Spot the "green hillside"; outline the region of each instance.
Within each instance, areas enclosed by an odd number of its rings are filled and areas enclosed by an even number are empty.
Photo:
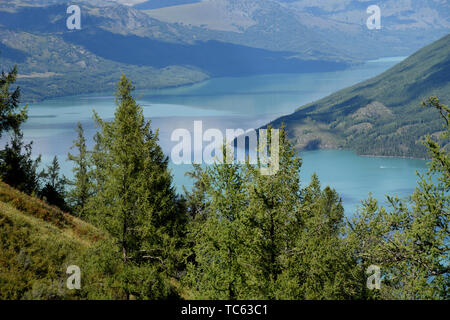
[[[156,68],[149,66],[139,66],[112,61],[98,56],[90,52],[81,46],[71,44],[63,40],[60,36],[35,34],[14,30],[7,30],[0,27],[0,43],[4,43],[0,48],[0,69],[8,69],[16,63],[20,71],[18,83],[24,89],[23,101],[37,101],[46,98],[86,93],[111,91],[114,87],[117,79],[123,72],[136,78],[136,89],[143,89],[176,86],[194,83],[207,79],[207,75],[199,70],[191,67],[175,66]]]
[[[80,264],[82,258],[97,241],[106,237],[91,225],[48,205],[44,202],[20,192],[0,181],[0,300],[9,299],[75,299],[80,293],[66,289],[66,268],[73,264]]]
[[[367,0],[350,0],[336,7],[336,0],[326,0],[315,3],[308,1],[243,0],[190,1],[180,0],[162,1],[94,0],[78,1],[82,12],[82,30],[67,30],[66,24],[68,1],[56,0],[0,0],[0,68],[8,69],[16,63],[21,73],[18,83],[23,89],[22,103],[54,97],[99,92],[114,91],[115,81],[123,72],[131,77],[137,89],[147,89],[176,86],[196,83],[212,77],[237,76],[267,73],[326,71],[338,70],[365,60],[388,56],[405,56],[446,34],[450,27],[448,20],[448,6],[437,0],[424,2],[416,0],[414,4],[397,5],[395,0],[383,1],[383,32],[367,30]],[[427,12],[428,20],[424,21],[422,12]],[[172,6],[189,2],[197,3]],[[139,3],[134,7],[127,6]]]
[[[272,125],[279,126],[283,121],[286,125],[291,139],[298,150],[346,148],[356,150],[359,154],[370,155],[420,157],[426,157],[426,151],[421,142],[428,133],[437,137],[439,132],[443,130],[439,116],[431,110],[421,107],[421,101],[430,96],[438,96],[443,104],[448,104],[450,100],[450,34],[422,49],[377,77],[337,92],[325,98],[299,108],[292,114],[273,121]]]
[[[15,1],[0,5],[0,69],[8,69],[17,63],[20,73],[17,83],[24,89],[23,102],[35,101],[54,97],[99,92],[109,92],[114,90],[116,79],[123,73],[129,75],[134,81],[136,89],[149,89],[185,85],[199,82],[211,77],[232,76],[267,73],[300,72],[340,70],[348,66],[350,59],[337,58],[334,49],[332,56],[325,52],[303,53],[282,48],[261,48],[246,44],[247,40],[238,43],[217,37],[199,27],[194,28],[159,21],[138,10],[125,6],[112,3],[98,7],[85,2],[80,6],[83,13],[83,26],[81,30],[68,30],[66,26],[66,16],[67,4],[59,4],[43,6],[27,6]],[[322,41],[321,48],[328,48]]]

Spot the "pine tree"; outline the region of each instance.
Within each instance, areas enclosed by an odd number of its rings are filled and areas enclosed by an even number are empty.
[[[439,142],[428,136],[425,143],[432,158],[428,172],[424,175],[419,175],[416,189],[410,199],[404,200],[389,195],[390,210],[378,206],[377,201],[371,198],[365,201],[362,209],[349,225],[348,240],[357,256],[365,266],[373,264],[381,267],[382,277],[381,291],[378,297],[390,299],[449,299],[449,240],[448,221],[450,209],[450,164],[448,152],[441,147]],[[436,97],[430,97],[423,105],[438,109],[445,122],[445,131],[441,136],[441,140],[449,139],[450,108],[440,103]]]
[[[287,267],[286,260],[292,248],[293,235],[299,231],[296,222],[301,203],[300,184],[300,170],[302,162],[301,158],[297,157],[287,138],[284,126],[281,126],[278,136],[273,136],[271,127],[268,128],[268,142],[269,151],[273,139],[279,138],[279,158],[278,171],[272,175],[265,175],[261,174],[262,162],[256,167],[248,166],[250,180],[248,185],[249,203],[247,210],[249,219],[246,230],[248,239],[250,243],[246,259],[249,263],[247,276],[250,290],[249,294],[251,298],[268,299],[280,298],[281,291],[286,290],[280,282],[280,277]],[[261,146],[266,147],[262,142]]]
[[[44,186],[39,192],[40,196],[48,203],[56,206],[63,210],[67,211],[69,209],[65,201],[66,192],[65,190],[66,182],[66,178],[60,175],[60,166],[56,156],[53,159],[51,164],[47,166],[47,170],[42,173],[42,177],[44,182]]]
[[[336,192],[328,187],[322,190],[317,176],[313,176],[311,184],[306,189],[301,188],[299,175],[302,162],[289,142],[283,126],[277,134],[268,134],[268,145],[260,144],[272,152],[272,143],[278,146],[279,164],[270,163],[279,170],[261,170],[267,166],[260,160],[256,166],[248,164],[215,164],[204,169],[196,165],[191,175],[197,179],[192,192],[188,195],[191,217],[189,238],[193,246],[193,254],[189,256],[188,271],[185,279],[195,298],[232,299],[325,299],[360,298],[363,281],[361,274],[353,275],[359,270],[355,259],[342,240],[343,210],[342,203]],[[279,139],[278,145],[273,139]]]
[[[193,170],[184,174],[194,180],[194,184],[190,192],[183,186],[184,193],[186,196],[188,214],[190,221],[203,220],[202,215],[205,210],[207,200],[206,197],[206,184],[205,175],[206,173],[201,166],[197,164],[193,164]]]
[[[23,135],[20,130],[20,126],[27,118],[27,106],[19,110],[20,96],[20,88],[18,87],[11,91],[10,88],[15,82],[17,77],[17,66],[15,66],[6,74],[3,70],[0,75],[0,139],[4,131],[13,131],[10,143],[6,145],[5,149],[0,151],[0,175],[3,181],[29,194],[37,192],[39,185],[39,177],[37,170],[40,161],[40,157],[32,161],[31,155],[32,143],[26,144],[23,143]]]
[[[28,144],[24,144],[23,139],[23,133],[19,130],[14,131],[10,141],[5,147],[5,149],[0,151],[0,176],[3,181],[8,184],[28,194],[33,194],[39,192],[39,183],[40,175],[38,172],[38,167],[41,160],[40,156],[35,159],[32,159],[32,141]]]
[[[299,299],[358,299],[363,297],[365,281],[361,274],[356,261],[343,240],[344,212],[341,199],[336,191],[327,186],[322,190],[318,177],[314,174],[309,185],[302,190],[303,199],[297,223],[299,227],[293,236],[295,237],[292,253],[288,258],[289,264],[286,275],[291,281],[295,280],[298,286],[294,286],[285,291],[291,293],[292,298]]]
[[[270,299],[336,299],[358,297],[362,279],[352,275],[352,270],[358,266],[346,249],[341,237],[344,213],[341,200],[336,192],[328,187],[322,190],[317,176],[313,175],[310,185],[302,189],[300,183],[300,172],[302,161],[289,142],[283,125],[280,129],[279,138],[279,169],[274,175],[261,175],[260,167],[254,168],[249,167],[251,179],[249,183],[250,203],[248,207],[249,224],[246,229],[250,243],[246,260],[249,261],[247,279],[249,286],[254,291],[249,293],[249,298]],[[273,137],[269,137],[270,144]]]
[[[2,72],[0,76],[0,138],[1,138],[3,131],[7,131],[12,129],[17,131],[22,123],[27,119],[27,106],[18,111],[15,110],[19,109],[20,95],[20,88],[18,87],[12,91],[10,91],[10,86],[14,84],[16,80],[17,76],[17,66],[15,65],[9,73]]]
[[[74,180],[68,182],[72,187],[68,194],[68,202],[74,213],[80,217],[86,218],[86,207],[88,199],[92,196],[91,171],[90,155],[87,149],[86,142],[84,135],[84,131],[81,123],[77,123],[77,138],[74,142],[72,148],[76,148],[78,154],[74,155],[68,152],[68,160],[74,163],[73,171],[74,175]]]
[[[121,77],[116,95],[117,108],[113,122],[105,122],[95,114],[95,119],[101,130],[95,137],[96,145],[93,151],[93,156],[95,185],[94,190],[95,194],[88,202],[88,209],[99,225],[104,228],[118,241],[124,270],[120,277],[126,299],[132,296],[139,298],[157,298],[167,295],[164,275],[172,271],[175,264],[176,250],[180,240],[179,236],[183,231],[183,218],[180,213],[168,168],[168,161],[158,144],[158,132],[153,133],[148,122],[144,120],[142,107],[137,104],[131,94],[133,89],[131,82],[125,76]],[[151,281],[160,285],[143,287],[136,274],[142,271],[158,275]],[[151,287],[164,288],[157,292],[151,291]]]
[[[195,167],[193,175],[199,177],[193,195],[197,194],[197,198],[202,201],[194,201],[194,205],[190,210],[194,220],[191,221],[189,238],[193,244],[193,254],[194,260],[188,263],[187,274],[184,280],[191,289],[195,298],[212,299],[222,299],[233,300],[245,297],[244,272],[244,265],[242,259],[246,248],[243,230],[245,224],[244,209],[247,205],[246,184],[241,165],[231,163],[227,164],[225,146],[223,152],[224,163],[217,162],[209,167],[203,169],[199,166]],[[204,195],[198,195],[198,191],[204,191]]]

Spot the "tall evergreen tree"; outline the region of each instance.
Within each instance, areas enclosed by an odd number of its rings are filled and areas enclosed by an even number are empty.
[[[196,201],[191,209],[191,214],[194,214],[190,229],[190,238],[193,244],[193,254],[195,261],[189,262],[187,274],[185,278],[186,282],[192,289],[194,297],[206,299],[224,299],[233,300],[245,297],[245,292],[243,263],[242,259],[246,248],[243,228],[245,224],[244,209],[247,205],[246,185],[241,166],[233,163],[227,164],[225,146],[223,152],[224,164],[218,162],[202,170],[198,165],[195,169],[193,174],[198,177],[197,186],[204,194],[199,196],[200,202]],[[201,206],[197,205],[203,202]]]
[[[18,87],[11,91],[10,86],[14,84],[16,80],[17,76],[17,66],[14,66],[10,72],[6,73],[2,70],[0,77],[0,138],[4,131],[13,130],[18,130],[21,123],[27,119],[27,106],[19,110],[20,96],[20,88]]]
[[[40,175],[38,172],[38,167],[41,160],[40,156],[35,159],[32,158],[32,142],[24,145],[22,132],[19,129],[14,131],[10,141],[5,147],[5,149],[0,151],[0,176],[3,181],[8,184],[28,194],[38,193],[39,189],[39,181]]]
[[[65,201],[66,192],[65,190],[66,182],[66,178],[60,175],[60,166],[56,156],[52,159],[52,162],[42,174],[44,184],[43,188],[39,192],[40,196],[48,203],[56,206],[63,210],[67,211],[69,209]]]
[[[20,130],[20,126],[27,118],[27,107],[20,108],[20,88],[18,87],[11,91],[11,86],[15,83],[17,76],[17,66],[14,66],[7,74],[2,70],[0,77],[0,139],[2,136],[3,132],[12,130],[13,132],[10,142],[6,145],[5,149],[0,151],[0,175],[3,181],[29,194],[33,193],[38,191],[39,184],[37,170],[40,160],[39,156],[35,161],[31,157],[31,153],[32,143],[26,144],[23,143],[23,135]]]
[[[293,244],[293,235],[299,231],[296,222],[301,203],[300,176],[300,170],[302,162],[301,158],[297,157],[287,138],[283,125],[277,137],[272,135],[271,127],[268,128],[269,151],[273,139],[279,138],[279,158],[278,171],[272,175],[265,175],[261,174],[262,163],[255,167],[248,165],[249,175],[250,180],[248,185],[249,203],[247,210],[249,219],[246,230],[249,243],[248,257],[246,259],[249,263],[247,277],[251,288],[250,297],[264,299],[274,299],[279,298],[280,291],[284,289],[280,282],[280,276],[286,268],[286,259]],[[261,146],[266,147],[262,142]]]
[[[95,195],[89,200],[88,208],[94,215],[98,225],[104,227],[119,243],[124,270],[121,276],[125,297],[152,298],[162,297],[167,294],[164,275],[171,271],[174,265],[175,254],[183,228],[183,221],[177,206],[177,198],[173,188],[167,160],[158,144],[158,133],[153,133],[148,122],[144,120],[142,107],[137,104],[132,96],[133,84],[123,75],[118,85],[116,96],[117,107],[113,121],[105,122],[95,114],[95,119],[101,130],[96,136],[96,145],[93,152],[95,187]],[[158,286],[144,285],[141,281],[143,274],[139,276],[140,272],[150,272],[156,275],[152,281]],[[156,292],[151,288],[165,288]]]
[[[300,172],[302,161],[289,142],[283,125],[280,129],[279,138],[279,169],[274,175],[262,175],[260,168],[256,170],[249,167],[252,179],[249,184],[250,189],[249,224],[247,229],[250,242],[247,261],[252,261],[249,265],[247,278],[250,286],[256,289],[248,297],[267,299],[333,299],[358,297],[362,283],[361,278],[353,277],[351,272],[357,265],[345,248],[341,236],[344,213],[341,200],[336,192],[328,187],[322,190],[317,176],[313,175],[310,185],[302,189],[300,183]],[[273,138],[269,137],[270,144]]]
[[[74,175],[74,180],[68,183],[73,187],[68,193],[68,202],[72,209],[75,215],[85,218],[86,214],[86,207],[88,199],[92,196],[92,189],[91,164],[90,155],[87,149],[83,128],[80,122],[77,125],[77,138],[71,147],[76,149],[78,154],[76,155],[68,153],[68,160],[74,163],[73,171]]]
[[[291,253],[288,257],[288,267],[284,276],[287,281],[288,285],[283,292],[288,297],[296,299],[362,299],[364,294],[365,279],[359,269],[356,260],[346,246],[343,240],[344,212],[341,199],[336,192],[329,187],[321,188],[318,177],[314,174],[309,185],[302,190],[303,199],[298,218],[296,223],[298,227],[295,233]]]
[[[329,188],[321,189],[317,176],[313,176],[311,184],[306,189],[301,188],[299,175],[302,162],[290,144],[283,126],[279,134],[279,159],[278,170],[269,175],[263,174],[264,161],[260,161],[257,166],[232,164],[216,164],[204,170],[197,165],[191,175],[197,179],[192,192],[188,196],[192,218],[190,225],[190,239],[193,244],[193,253],[189,258],[186,282],[190,287],[194,297],[201,298],[230,299],[323,299],[360,298],[365,279],[359,275],[357,262],[345,245],[342,238],[343,208],[337,193]],[[269,134],[269,146],[261,146],[272,150],[271,145],[277,137]]]

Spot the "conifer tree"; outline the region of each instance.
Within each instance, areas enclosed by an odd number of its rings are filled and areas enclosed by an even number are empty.
[[[89,200],[88,209],[93,215],[99,226],[103,227],[117,240],[120,247],[121,258],[124,269],[120,276],[125,298],[158,298],[166,295],[167,284],[164,279],[166,274],[173,268],[176,249],[179,244],[179,236],[183,229],[183,220],[177,206],[177,198],[171,183],[171,176],[167,166],[168,161],[158,144],[158,132],[154,133],[150,127],[150,122],[145,121],[142,108],[136,102],[132,96],[133,84],[123,75],[119,82],[116,97],[117,108],[113,122],[104,122],[96,113],[94,117],[101,130],[95,137],[96,145],[93,152],[95,187],[95,195]],[[141,272],[153,274],[156,276],[149,280],[155,285],[146,285],[142,280],[143,275],[137,276]],[[156,292],[151,288],[162,288]]]
[[[194,184],[191,191],[189,191],[183,186],[184,193],[186,196],[188,214],[190,221],[202,220],[202,214],[205,210],[207,204],[206,193],[206,181],[205,177],[206,171],[198,164],[193,164],[193,170],[184,174],[194,180]]]
[[[66,178],[60,175],[60,166],[56,156],[53,159],[51,164],[47,166],[47,169],[42,172],[42,176],[44,183],[43,188],[39,192],[40,196],[48,203],[56,206],[63,210],[67,211],[69,209],[65,201],[66,192],[65,190],[66,182]]]
[[[289,266],[285,275],[290,283],[294,282],[298,285],[289,287],[284,292],[289,294],[293,299],[352,299],[361,298],[364,292],[365,280],[359,270],[356,260],[343,242],[344,211],[341,200],[336,191],[327,186],[322,190],[318,177],[314,174],[309,185],[302,190],[303,199],[297,223],[299,227],[293,235],[295,239],[293,243],[292,253],[288,258]]]
[[[244,209],[247,205],[246,182],[240,165],[226,162],[226,148],[223,147],[223,163],[216,162],[208,168],[195,167],[193,174],[199,178],[196,191],[203,190],[205,194],[197,196],[201,201],[194,202],[195,215],[195,223],[190,224],[190,239],[193,243],[193,254],[195,261],[188,263],[188,269],[185,281],[191,288],[196,298],[211,299],[222,299],[233,300],[245,297],[244,270],[243,258],[246,247],[243,231],[245,224]]]
[[[389,195],[390,210],[380,207],[375,199],[370,198],[364,202],[363,208],[355,218],[350,222],[347,240],[360,260],[363,268],[369,265],[378,265],[381,269],[382,279],[381,288],[378,297],[386,299],[449,299],[449,238],[448,221],[450,209],[450,164],[448,152],[441,147],[438,141],[428,136],[425,143],[432,158],[428,172],[424,175],[419,175],[416,189],[410,199],[404,200]],[[449,138],[450,108],[440,103],[436,97],[430,97],[423,105],[438,109],[444,121],[445,132],[441,135],[441,141]]]
[[[73,171],[74,175],[74,180],[68,182],[72,187],[68,194],[68,202],[72,209],[75,215],[85,218],[86,214],[86,207],[88,199],[92,196],[91,171],[91,166],[90,155],[87,149],[86,142],[82,125],[78,122],[77,127],[77,138],[72,147],[76,149],[78,154],[76,155],[68,153],[68,160],[74,163]]]
[[[18,87],[11,91],[10,86],[14,84],[16,80],[17,76],[17,66],[14,66],[10,72],[6,73],[2,70],[0,77],[0,139],[3,132],[10,130],[18,130],[20,126],[27,118],[27,106],[18,111],[19,107],[20,99],[20,88]]]
[[[39,156],[35,159],[32,158],[32,142],[24,145],[22,132],[19,129],[14,131],[11,137],[11,141],[5,146],[5,149],[0,151],[0,176],[3,181],[8,184],[28,194],[33,194],[39,192],[39,183],[40,175],[38,172],[38,167],[42,158]]]
[[[246,261],[250,261],[248,269],[247,282],[254,291],[249,293],[249,298],[272,299],[333,299],[358,297],[362,278],[354,277],[351,272],[356,267],[356,263],[343,245],[341,237],[344,212],[340,198],[336,192],[327,187],[322,190],[317,175],[313,175],[310,185],[302,189],[300,183],[300,172],[302,161],[289,142],[283,125],[280,129],[279,140],[279,169],[274,175],[261,175],[259,168],[248,167],[251,173],[249,205],[248,209],[249,223],[246,229],[250,243]]]
[[[293,235],[298,232],[298,226],[296,222],[301,203],[300,184],[300,171],[302,160],[295,153],[289,142],[283,125],[279,132],[279,158],[278,171],[272,175],[265,175],[261,174],[262,162],[255,167],[247,165],[249,181],[248,187],[249,203],[247,210],[248,222],[246,229],[249,246],[248,255],[246,259],[249,263],[246,269],[248,282],[249,294],[250,298],[273,299],[279,298],[280,291],[282,286],[280,276],[286,269],[286,259],[290,252],[294,240]],[[275,137],[271,134],[273,128],[269,127],[268,132],[269,147]]]
[[[359,270],[356,261],[342,240],[343,208],[337,193],[328,187],[322,190],[317,175],[313,176],[311,184],[306,189],[301,188],[299,175],[302,162],[289,142],[283,126],[278,135],[279,159],[278,170],[269,175],[263,174],[264,161],[259,161],[257,166],[233,164],[215,164],[204,169],[196,166],[191,175],[197,179],[192,192],[187,196],[190,201],[190,213],[194,216],[190,224],[190,239],[194,246],[188,267],[186,282],[197,298],[232,299],[332,299],[361,297],[362,276],[353,274]],[[267,148],[272,151],[271,145],[276,136],[269,135]]]
[[[37,170],[40,161],[40,157],[34,160],[31,157],[32,142],[25,145],[23,141],[23,135],[20,130],[20,126],[27,118],[27,106],[20,109],[20,87],[10,90],[17,78],[17,66],[14,66],[7,74],[2,70],[0,77],[0,139],[5,131],[12,131],[11,140],[1,152],[0,157],[0,175],[3,181],[20,190],[30,194],[37,192],[39,188],[39,177]]]

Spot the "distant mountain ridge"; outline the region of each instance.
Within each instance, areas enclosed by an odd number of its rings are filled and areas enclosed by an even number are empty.
[[[319,1],[307,0],[292,1],[288,0],[204,0],[198,3],[143,11],[152,17],[167,22],[199,27],[206,31],[198,36],[205,40],[212,36],[219,40],[240,44],[245,43],[252,46],[273,50],[286,50],[317,55],[324,52],[329,54],[334,52],[336,56],[364,60],[377,58],[381,56],[399,56],[408,55],[450,32],[450,3],[445,0],[387,0],[376,3],[364,0],[323,0]],[[382,30],[368,30],[366,23],[369,15],[366,11],[371,4],[380,5]]]
[[[286,124],[289,136],[298,150],[346,148],[356,150],[359,154],[370,155],[417,157],[422,158],[427,156],[426,151],[421,142],[428,133],[437,138],[442,130],[442,121],[436,111],[423,108],[419,103],[430,96],[438,96],[441,102],[448,105],[450,101],[450,34],[420,50],[382,74],[366,81],[299,108],[292,114],[277,119],[270,124],[277,127],[282,123]],[[446,145],[447,150],[450,145]]]
[[[144,13],[129,7],[106,2],[99,6],[91,6],[88,1],[81,4],[82,20],[82,30],[68,31],[65,24],[67,3],[48,6],[20,6],[13,3],[0,5],[0,49],[6,53],[0,56],[0,67],[7,69],[14,64],[19,64],[19,72],[25,76],[19,79],[26,101],[59,96],[93,92],[112,91],[121,72],[132,78],[138,89],[154,88],[183,85],[201,81],[212,76],[237,76],[251,74],[281,72],[305,72],[327,70],[340,70],[348,66],[349,60],[336,59],[322,54],[321,57],[280,50],[274,51],[224,41],[195,39],[201,28],[188,28],[180,25],[161,22],[148,16]],[[25,77],[32,73],[34,77]]]
[[[142,2],[141,2],[132,6],[135,8],[141,10],[146,10],[157,9],[166,7],[182,5],[196,3],[201,2],[201,0],[150,0]]]
[[[340,70],[352,64],[384,56],[407,55],[450,31],[449,6],[445,1],[435,0],[424,1],[412,0],[400,3],[388,0],[380,4],[383,14],[383,30],[370,32],[365,25],[367,1],[357,0],[292,1],[270,0],[204,0],[182,5],[176,0],[165,2],[169,7],[152,10],[137,10],[147,2],[140,0],[80,0],[82,19],[82,31],[67,31],[65,22],[67,6],[72,3],[65,0],[9,0],[0,2],[0,68],[7,69],[14,64],[19,64],[19,71],[23,76],[19,81],[27,101],[59,96],[113,90],[116,80],[121,73],[126,73],[140,89],[156,88],[189,84],[217,76],[237,76],[260,73],[308,72]]]

